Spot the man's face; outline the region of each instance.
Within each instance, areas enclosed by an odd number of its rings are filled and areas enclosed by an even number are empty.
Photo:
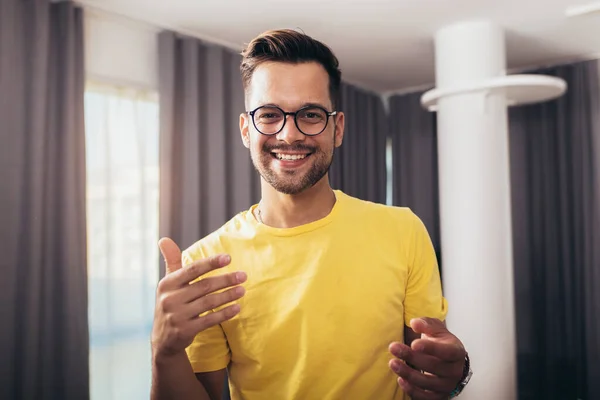
[[[333,159],[334,149],[342,144],[344,121],[344,114],[338,113],[335,117],[324,115],[326,122],[325,130],[316,136],[307,136],[298,129],[292,115],[279,118],[274,107],[255,114],[255,120],[261,131],[269,133],[276,131],[285,117],[285,126],[276,134],[268,136],[260,133],[255,126],[250,115],[242,114],[240,120],[240,127],[244,145],[249,148],[253,164],[265,181],[278,191],[287,194],[297,194],[313,186],[326,175]],[[324,68],[317,63],[307,63],[297,64],[273,62],[260,65],[254,72],[247,95],[247,110],[250,111],[265,105],[278,107],[285,112],[294,112],[309,105],[320,106],[328,112],[333,111],[329,91],[329,77]],[[299,117],[299,126],[309,133],[321,119],[318,113],[308,112]]]

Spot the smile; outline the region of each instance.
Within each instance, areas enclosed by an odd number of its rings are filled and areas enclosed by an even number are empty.
[[[311,153],[305,154],[291,154],[277,153],[273,153],[274,157],[275,157],[280,160],[289,161],[294,161],[303,159],[307,157]]]

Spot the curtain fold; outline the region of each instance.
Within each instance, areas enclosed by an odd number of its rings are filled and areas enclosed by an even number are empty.
[[[390,110],[389,114],[390,134],[392,145],[393,204],[410,207],[423,221],[428,230],[438,257],[438,261],[441,266],[441,251],[439,215],[437,147],[436,115],[424,109],[419,102],[423,92],[392,96],[389,101]]]
[[[260,199],[260,179],[253,166],[247,149],[243,146],[239,130],[239,116],[244,110],[244,97],[239,69],[241,56],[221,47],[204,43],[197,39],[178,35],[174,32],[164,31],[159,34],[159,61],[160,127],[160,236],[169,236],[183,248],[188,246],[218,228],[237,213],[246,209]],[[164,276],[164,267],[161,262],[160,276]]]
[[[2,214],[0,226],[1,259],[3,276],[0,301],[5,328],[0,331],[0,399],[87,399],[89,395],[86,240],[84,101],[83,11],[70,2],[3,0],[0,4],[0,129],[3,145],[0,149],[0,209]]]
[[[533,72],[564,78],[568,84],[568,91],[563,97],[551,102],[510,109],[511,175],[512,182],[516,309],[519,362],[519,385],[522,399],[598,398],[600,393],[600,296],[597,291],[600,286],[600,183],[600,86],[598,82],[598,61],[591,61]]]
[[[362,90],[346,83],[342,83],[340,90],[340,97],[337,109],[345,113],[345,130],[343,143],[341,147],[335,150],[333,163],[330,172],[330,183],[334,189],[339,189],[350,195],[370,201],[385,203],[386,197],[386,151],[387,121],[384,107],[380,97]]]

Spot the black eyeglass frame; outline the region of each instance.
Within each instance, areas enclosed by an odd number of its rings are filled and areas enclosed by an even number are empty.
[[[299,131],[306,136],[316,136],[324,132],[328,125],[329,117],[337,116],[337,111],[328,111],[324,108],[319,106],[311,105],[303,107],[298,110],[294,112],[287,112],[277,106],[267,105],[257,107],[256,109],[249,111],[245,111],[250,115],[252,119],[253,124],[256,130],[261,134],[267,136],[271,136],[276,135],[281,132],[284,128],[287,122],[288,116],[290,115],[294,117],[294,123]],[[256,112],[264,108],[278,109],[283,115],[284,121],[282,125],[279,130],[273,133],[264,133],[257,127],[254,116]],[[297,119],[297,115],[301,112],[308,109],[319,109],[323,111],[327,116],[325,124],[322,130],[317,133],[312,134],[308,134],[303,131],[299,126]]]

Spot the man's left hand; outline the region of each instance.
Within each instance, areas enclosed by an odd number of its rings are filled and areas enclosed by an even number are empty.
[[[444,324],[440,320],[431,318],[420,318],[411,320],[411,329],[422,337],[413,341],[410,347],[397,341],[389,345],[389,351],[398,358],[390,360],[389,366],[399,376],[398,383],[403,390],[414,400],[446,400],[462,378],[466,352],[463,345],[459,339],[447,330]]]

